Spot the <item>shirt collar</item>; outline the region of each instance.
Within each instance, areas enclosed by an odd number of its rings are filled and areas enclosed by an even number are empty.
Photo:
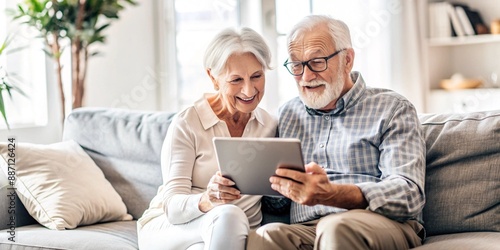
[[[194,103],[194,107],[197,112],[203,127],[206,130],[214,126],[221,121],[214,112],[211,107],[207,100],[207,96],[212,94],[206,94],[201,98]],[[251,114],[251,116],[248,122],[249,122],[255,119],[262,125],[264,125],[264,119],[263,115],[260,111],[260,108],[257,107]]]
[[[337,100],[336,106],[334,110],[328,111],[323,111],[310,108],[305,106],[307,112],[311,115],[319,115],[321,116],[327,114],[338,114],[349,108],[355,104],[358,99],[362,96],[366,87],[364,80],[359,72],[354,71],[349,74],[351,78],[354,83],[353,87],[345,94]]]

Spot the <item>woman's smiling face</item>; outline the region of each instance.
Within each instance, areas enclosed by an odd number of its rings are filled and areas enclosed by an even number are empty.
[[[219,90],[219,93],[223,101],[224,108],[232,114],[237,112],[250,113],[256,108],[262,99],[265,89],[265,73],[262,65],[252,53],[246,52],[248,53],[234,54],[229,57],[227,61],[225,70],[219,75],[214,83]]]

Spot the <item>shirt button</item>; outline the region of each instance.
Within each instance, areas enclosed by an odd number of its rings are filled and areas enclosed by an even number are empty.
[[[324,148],[325,146],[325,145],[321,143],[319,146],[320,148]]]
[[[330,120],[330,116],[324,116],[325,121],[326,120]]]

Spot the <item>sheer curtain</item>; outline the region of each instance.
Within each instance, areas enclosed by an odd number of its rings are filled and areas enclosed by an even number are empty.
[[[425,81],[426,77],[423,64],[424,60],[423,45],[424,30],[422,17],[419,13],[423,2],[419,0],[397,0],[401,8],[401,12],[397,15],[392,23],[390,39],[390,44],[392,44],[390,62],[391,60],[392,69],[390,75],[392,88],[409,99],[415,106],[418,112],[423,112],[425,109],[425,88],[426,90]]]

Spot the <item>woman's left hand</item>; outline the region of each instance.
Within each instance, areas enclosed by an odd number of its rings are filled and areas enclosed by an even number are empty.
[[[242,197],[240,191],[233,187],[236,184],[228,178],[223,177],[219,170],[212,177],[208,183],[207,188],[200,201],[199,205],[200,211],[206,212],[210,210],[214,207],[218,205],[225,204]]]

